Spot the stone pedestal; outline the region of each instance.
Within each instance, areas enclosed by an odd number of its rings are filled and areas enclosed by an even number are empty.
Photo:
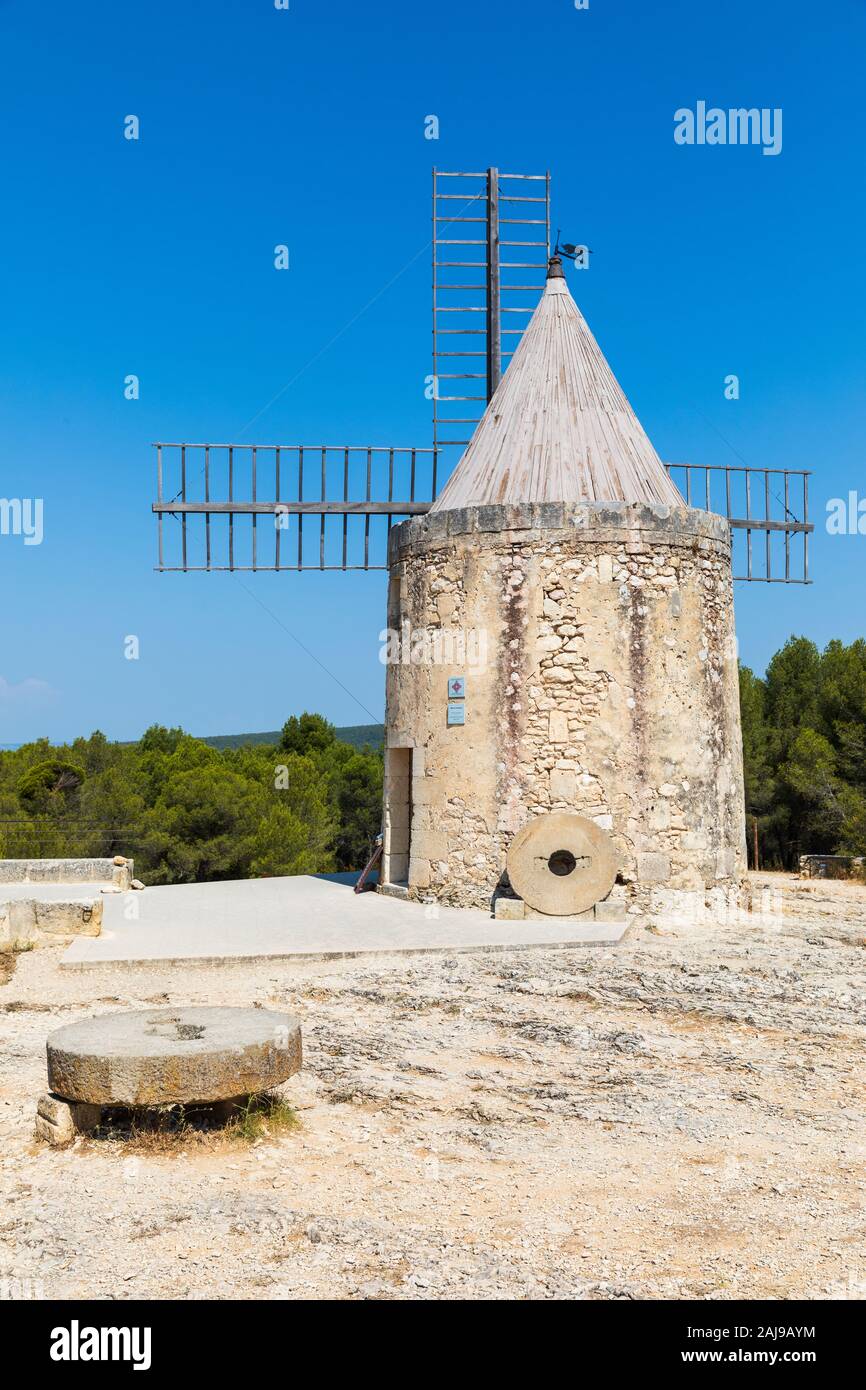
[[[48,1092],[39,1097],[35,1126],[36,1135],[55,1147],[67,1147],[80,1134],[87,1134],[98,1128],[101,1117],[101,1106],[71,1102]]]

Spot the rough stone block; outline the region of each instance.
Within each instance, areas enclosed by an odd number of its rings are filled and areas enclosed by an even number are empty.
[[[574,771],[563,769],[552,769],[550,775],[550,794],[553,801],[564,801],[570,804],[574,802],[576,791],[576,775]]]
[[[648,821],[651,828],[655,830],[665,830],[669,829],[671,821],[671,811],[669,802],[665,800],[654,802],[649,812]]]
[[[410,864],[409,877],[410,885],[414,888],[424,889],[428,888],[431,882],[431,867],[429,859],[418,858],[413,853]]]
[[[71,1106],[73,1122],[76,1132],[83,1133],[88,1133],[98,1128],[101,1121],[102,1107],[98,1105],[85,1103],[76,1103]]]
[[[455,597],[452,594],[442,593],[436,597],[436,608],[439,619],[443,623],[447,623],[454,612],[457,605]]]
[[[87,1103],[70,1102],[50,1092],[41,1095],[37,1104],[37,1133],[56,1146],[71,1142],[77,1133],[87,1133],[99,1127],[101,1117],[101,1106]]]
[[[567,713],[563,711],[551,711],[549,718],[549,739],[551,743],[567,744],[569,740],[569,718]]]
[[[41,1095],[37,1103],[37,1114],[54,1125],[60,1127],[67,1126],[71,1127],[72,1121],[71,1106],[68,1102],[48,1092]]]
[[[413,857],[417,854],[420,858],[432,860],[444,857],[447,853],[447,843],[445,837],[431,829],[417,828],[410,844]]]
[[[679,847],[681,851],[701,851],[706,850],[709,846],[708,837],[705,831],[687,831],[682,835]]]
[[[123,865],[117,867],[113,860],[105,858],[84,858],[80,859],[58,859],[0,860],[0,882],[81,883],[113,881],[115,873],[125,873],[131,877],[133,869],[133,860],[125,860]]]
[[[27,899],[22,899],[0,904],[0,947],[13,950],[25,949],[34,943],[38,935],[34,901]]]
[[[405,901],[409,901],[409,887],[405,882],[388,881],[379,884],[377,891],[384,896],[390,897]]]
[[[669,880],[671,872],[670,857],[657,851],[652,851],[637,854],[637,877],[642,883],[665,882]]]
[[[74,1141],[75,1133],[70,1116],[67,1123],[63,1125],[56,1125],[37,1113],[35,1120],[35,1136],[54,1147],[66,1147]]]
[[[117,887],[123,892],[129,889],[133,873],[133,868],[132,861],[127,861],[124,865],[113,867],[112,876],[112,884]]]
[[[523,920],[525,916],[525,905],[522,899],[503,897],[499,897],[495,900],[494,909],[494,917],[499,920]]]
[[[431,803],[433,778],[422,776],[413,776],[411,787],[411,804],[415,807],[427,806]]]
[[[87,899],[89,900],[51,901],[35,901],[36,924],[40,932],[67,936],[72,935],[98,936],[101,932],[103,916],[103,903],[101,899]]]
[[[627,904],[625,899],[614,899],[610,898],[595,904],[594,911],[594,917],[596,921],[612,923],[623,922],[627,920]]]

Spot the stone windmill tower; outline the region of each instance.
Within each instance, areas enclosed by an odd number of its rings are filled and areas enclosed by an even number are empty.
[[[602,902],[648,906],[661,890],[737,894],[746,868],[742,761],[729,522],[708,511],[685,506],[611,371],[568,289],[559,257],[553,256],[541,301],[459,464],[426,516],[408,520],[390,533],[388,627],[404,637],[398,656],[388,667],[384,882],[405,884],[408,894],[476,908],[518,895],[535,912],[556,914],[584,912]],[[412,657],[426,648],[416,634],[427,633],[426,651],[443,653],[444,664]]]

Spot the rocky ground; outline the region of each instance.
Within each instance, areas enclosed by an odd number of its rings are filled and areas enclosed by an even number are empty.
[[[866,1287],[862,1084],[866,887],[762,876],[776,890],[777,910],[738,926],[641,931],[612,950],[554,950],[240,966],[60,971],[60,946],[25,953],[0,991],[0,1265],[1,1287],[57,1298],[815,1298],[863,1297]],[[180,1003],[262,1004],[301,1015],[306,1069],[284,1088],[301,1120],[295,1131],[244,1148],[140,1155],[115,1142],[79,1140],[71,1150],[52,1150],[33,1140],[34,1103],[45,1086],[45,1036],[59,1024],[108,1010]]]

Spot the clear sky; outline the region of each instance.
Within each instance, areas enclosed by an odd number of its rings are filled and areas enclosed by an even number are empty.
[[[430,168],[553,171],[553,221],[594,251],[589,272],[569,272],[572,289],[660,455],[667,459],[813,469],[813,587],[738,585],[737,612],[742,658],[758,670],[791,632],[850,640],[863,633],[866,536],[828,537],[824,525],[826,499],[866,489],[864,174],[864,0],[733,0],[712,7],[689,0],[592,0],[585,11],[567,0],[439,0],[431,5],[381,0],[291,0],[288,12],[265,0],[95,0],[82,4],[0,0],[3,217],[0,221],[0,497],[44,499],[43,544],[0,535],[0,744],[103,730],[112,738],[134,738],[153,721],[203,734],[272,728],[307,707],[345,725],[382,717],[384,575],[157,575],[152,439],[429,444]],[[783,109],[783,150],[675,145],[674,111],[697,104]],[[274,270],[275,244],[290,246],[291,270]],[[124,399],[124,378],[139,375],[140,400]],[[140,117],[140,140],[124,139],[126,115]],[[739,375],[740,400],[725,400],[724,378]],[[439,141],[425,140],[425,116],[439,117]],[[140,660],[124,658],[126,636],[139,637]],[[294,378],[244,435],[240,429]]]

